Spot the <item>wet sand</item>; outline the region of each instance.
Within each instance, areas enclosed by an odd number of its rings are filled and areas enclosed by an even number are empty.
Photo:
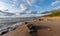
[[[35,19],[37,20],[32,20],[30,23],[31,24],[38,26],[46,26],[50,28],[42,29],[38,30],[37,35],[38,36],[60,36],[60,21],[56,21],[50,20],[46,18],[41,18],[44,20]],[[28,30],[27,25],[23,25],[19,27],[15,30],[10,32],[3,36],[30,36],[29,32],[29,28]],[[28,23],[28,24],[29,24],[29,23]]]

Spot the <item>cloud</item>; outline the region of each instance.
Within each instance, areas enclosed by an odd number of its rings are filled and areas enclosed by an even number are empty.
[[[58,0],[56,0],[56,1],[51,4],[51,5],[55,7],[55,8],[52,9],[60,9],[60,1]]]
[[[18,11],[17,8],[16,8],[10,4],[5,3],[0,1],[0,10],[4,10],[2,11],[7,10],[9,10],[9,12],[14,13]]]
[[[30,6],[37,0],[25,0]]]
[[[27,8],[25,5],[21,4],[20,5],[20,13],[25,11]]]
[[[28,14],[35,14],[35,12],[31,10],[29,10],[25,13]]]
[[[24,10],[25,12],[27,8],[24,4],[20,4],[20,8],[18,13],[17,11],[14,16],[20,16],[20,13],[24,13]]]
[[[60,1],[56,1],[54,2],[50,5],[55,6],[60,4]]]
[[[0,1],[0,10],[5,11],[11,13],[15,13],[14,17],[15,15],[20,16],[20,13],[24,12],[27,8],[24,4],[20,4],[20,9],[16,8],[17,7],[12,4],[8,4],[4,2]],[[7,10],[9,11],[6,11]]]
[[[60,7],[55,7],[57,8],[53,8],[56,9],[60,9]]]
[[[13,4],[15,4],[17,1],[18,0],[13,0]]]

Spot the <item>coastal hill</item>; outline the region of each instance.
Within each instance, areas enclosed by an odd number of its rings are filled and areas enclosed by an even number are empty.
[[[46,15],[43,16],[48,17],[60,16],[60,10],[56,10],[58,11],[54,11],[50,14]]]
[[[58,11],[55,11],[48,15],[47,15],[42,16],[48,18],[46,19],[56,20],[60,20],[60,10],[56,10]]]

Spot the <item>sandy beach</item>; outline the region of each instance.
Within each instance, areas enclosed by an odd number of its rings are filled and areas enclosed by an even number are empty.
[[[45,17],[45,18],[42,18],[43,20],[39,20],[40,18],[39,19],[33,20],[30,22],[30,24],[32,24],[37,26],[46,26],[50,28],[44,28],[44,29],[40,29],[40,30],[38,30],[38,32],[37,32],[37,36],[60,36],[60,20],[58,21],[58,20],[52,20]],[[29,29],[27,28],[27,25],[24,24],[24,25],[21,26],[16,29],[16,30],[12,31],[2,36],[30,36],[30,34],[29,34]],[[60,19],[60,18],[59,19]],[[28,23],[29,24],[29,23]]]

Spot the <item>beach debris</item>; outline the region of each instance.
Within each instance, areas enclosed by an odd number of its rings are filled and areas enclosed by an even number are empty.
[[[42,26],[37,26],[32,24],[28,24],[27,27],[29,28],[29,32],[31,35],[32,36],[37,36],[37,32],[39,29],[43,29],[48,28],[50,27]]]
[[[5,34],[9,31],[5,29],[0,31],[0,35],[1,35]]]
[[[39,20],[38,18],[39,21],[44,20],[40,18]]]
[[[28,22],[25,22],[26,25]]]

